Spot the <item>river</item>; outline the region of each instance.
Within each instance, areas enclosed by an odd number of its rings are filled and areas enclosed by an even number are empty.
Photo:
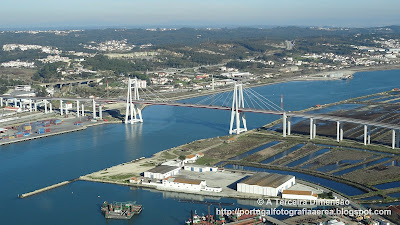
[[[0,224],[180,224],[190,216],[190,209],[198,209],[198,213],[207,211],[207,205],[179,202],[175,197],[167,198],[165,193],[139,189],[131,191],[128,187],[79,181],[66,186],[24,199],[18,199],[17,195],[92,172],[124,162],[144,156],[148,157],[157,152],[199,139],[228,135],[230,112],[224,111],[163,106],[150,106],[143,111],[144,123],[135,125],[113,124],[91,127],[83,131],[4,146],[0,146],[0,202]],[[318,104],[324,104],[373,93],[389,90],[400,86],[400,71],[357,72],[352,80],[318,81],[295,81],[254,88],[257,92],[279,105],[281,93],[284,97],[284,108],[291,111],[303,109]],[[130,221],[106,221],[100,212],[99,207],[104,200],[111,201],[121,201],[136,200],[144,206],[143,213]],[[257,128],[278,118],[272,115],[246,114],[248,129]],[[196,102],[203,97],[186,100],[186,102]],[[237,202],[231,199],[222,199],[221,201]]]

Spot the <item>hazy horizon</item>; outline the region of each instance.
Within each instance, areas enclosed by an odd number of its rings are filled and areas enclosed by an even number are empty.
[[[168,1],[154,0],[143,2],[128,0],[79,0],[62,1],[40,0],[36,1],[24,0],[17,1],[4,0],[0,9],[0,28],[4,29],[21,28],[35,28],[58,27],[81,28],[85,27],[100,28],[127,27],[131,28],[160,27],[227,27],[298,26],[358,27],[371,27],[395,25],[400,25],[400,15],[397,11],[400,7],[400,1],[394,0],[374,1],[376,0],[351,1],[339,0],[335,1],[319,0],[283,0],[279,1],[257,0],[239,0],[233,1],[221,0],[217,1],[205,0],[185,0],[172,0]]]

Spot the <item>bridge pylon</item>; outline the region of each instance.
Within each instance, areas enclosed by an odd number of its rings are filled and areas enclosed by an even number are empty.
[[[229,134],[233,134],[234,133],[239,134],[242,132],[247,131],[247,126],[244,112],[240,112],[239,108],[244,108],[243,86],[244,85],[235,83],[233,94],[232,106],[231,113],[231,117]],[[236,125],[236,129],[233,129],[234,122]],[[241,127],[241,120],[243,124],[243,127]]]
[[[129,124],[127,123],[133,124],[139,122],[143,122],[140,106],[137,104],[132,103],[133,100],[139,100],[139,86],[136,78],[134,79],[128,78],[128,87],[127,96],[126,109],[125,120],[125,124]],[[133,96],[132,93],[132,88],[134,89],[133,92]],[[131,118],[129,120],[128,116],[129,117]]]

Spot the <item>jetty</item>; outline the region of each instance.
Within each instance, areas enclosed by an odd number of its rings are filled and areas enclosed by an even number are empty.
[[[20,198],[24,198],[29,197],[33,195],[37,194],[53,189],[69,184],[77,180],[78,179],[73,179],[75,180],[65,181],[61,182],[56,184],[39,189],[31,192],[25,193],[17,196]]]

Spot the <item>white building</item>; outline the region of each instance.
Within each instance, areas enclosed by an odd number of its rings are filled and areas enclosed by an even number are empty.
[[[295,184],[295,177],[290,175],[284,175],[269,173],[261,172],[251,176],[237,184],[237,191],[240,192],[255,194],[271,196],[278,196],[284,190],[289,188]]]
[[[146,88],[147,87],[147,83],[146,80],[143,80],[137,79],[137,84],[139,88]]]
[[[16,91],[27,91],[27,92],[31,91],[31,86],[29,85],[17,85],[15,88]]]
[[[217,172],[218,168],[218,167],[209,166],[205,166],[192,164],[185,164],[184,169],[184,170],[196,172]]]
[[[173,175],[179,174],[180,168],[181,167],[162,165],[156,167],[144,172],[144,177],[155,179],[164,179],[168,177],[175,176]]]
[[[195,192],[205,191],[210,192],[221,192],[223,188],[219,187],[210,187],[206,185],[206,181],[204,180],[189,179],[185,178],[177,177],[168,177],[162,181],[162,188],[167,189],[178,190],[182,191]]]
[[[228,72],[226,73],[221,73],[222,76],[225,76],[229,78],[249,78],[247,77],[254,75],[249,72]]]
[[[186,159],[185,157],[184,163],[192,163],[196,162],[197,159],[203,157],[204,155],[204,153],[196,153],[198,154],[193,154],[186,156]]]
[[[161,164],[161,165],[174,166],[179,167],[183,167],[184,164],[182,160],[169,160],[171,161],[167,161]]]
[[[328,220],[327,225],[344,225],[346,224],[342,222],[335,219],[329,221]]]
[[[318,195],[313,193],[312,191],[307,191],[289,190],[283,190],[282,194],[282,198],[291,199],[297,199],[312,200],[316,200],[318,197]]]
[[[164,188],[178,190],[184,190],[194,192],[198,192],[205,188],[206,186],[206,181],[204,180],[187,179],[181,178],[171,177],[163,180],[163,184]]]

